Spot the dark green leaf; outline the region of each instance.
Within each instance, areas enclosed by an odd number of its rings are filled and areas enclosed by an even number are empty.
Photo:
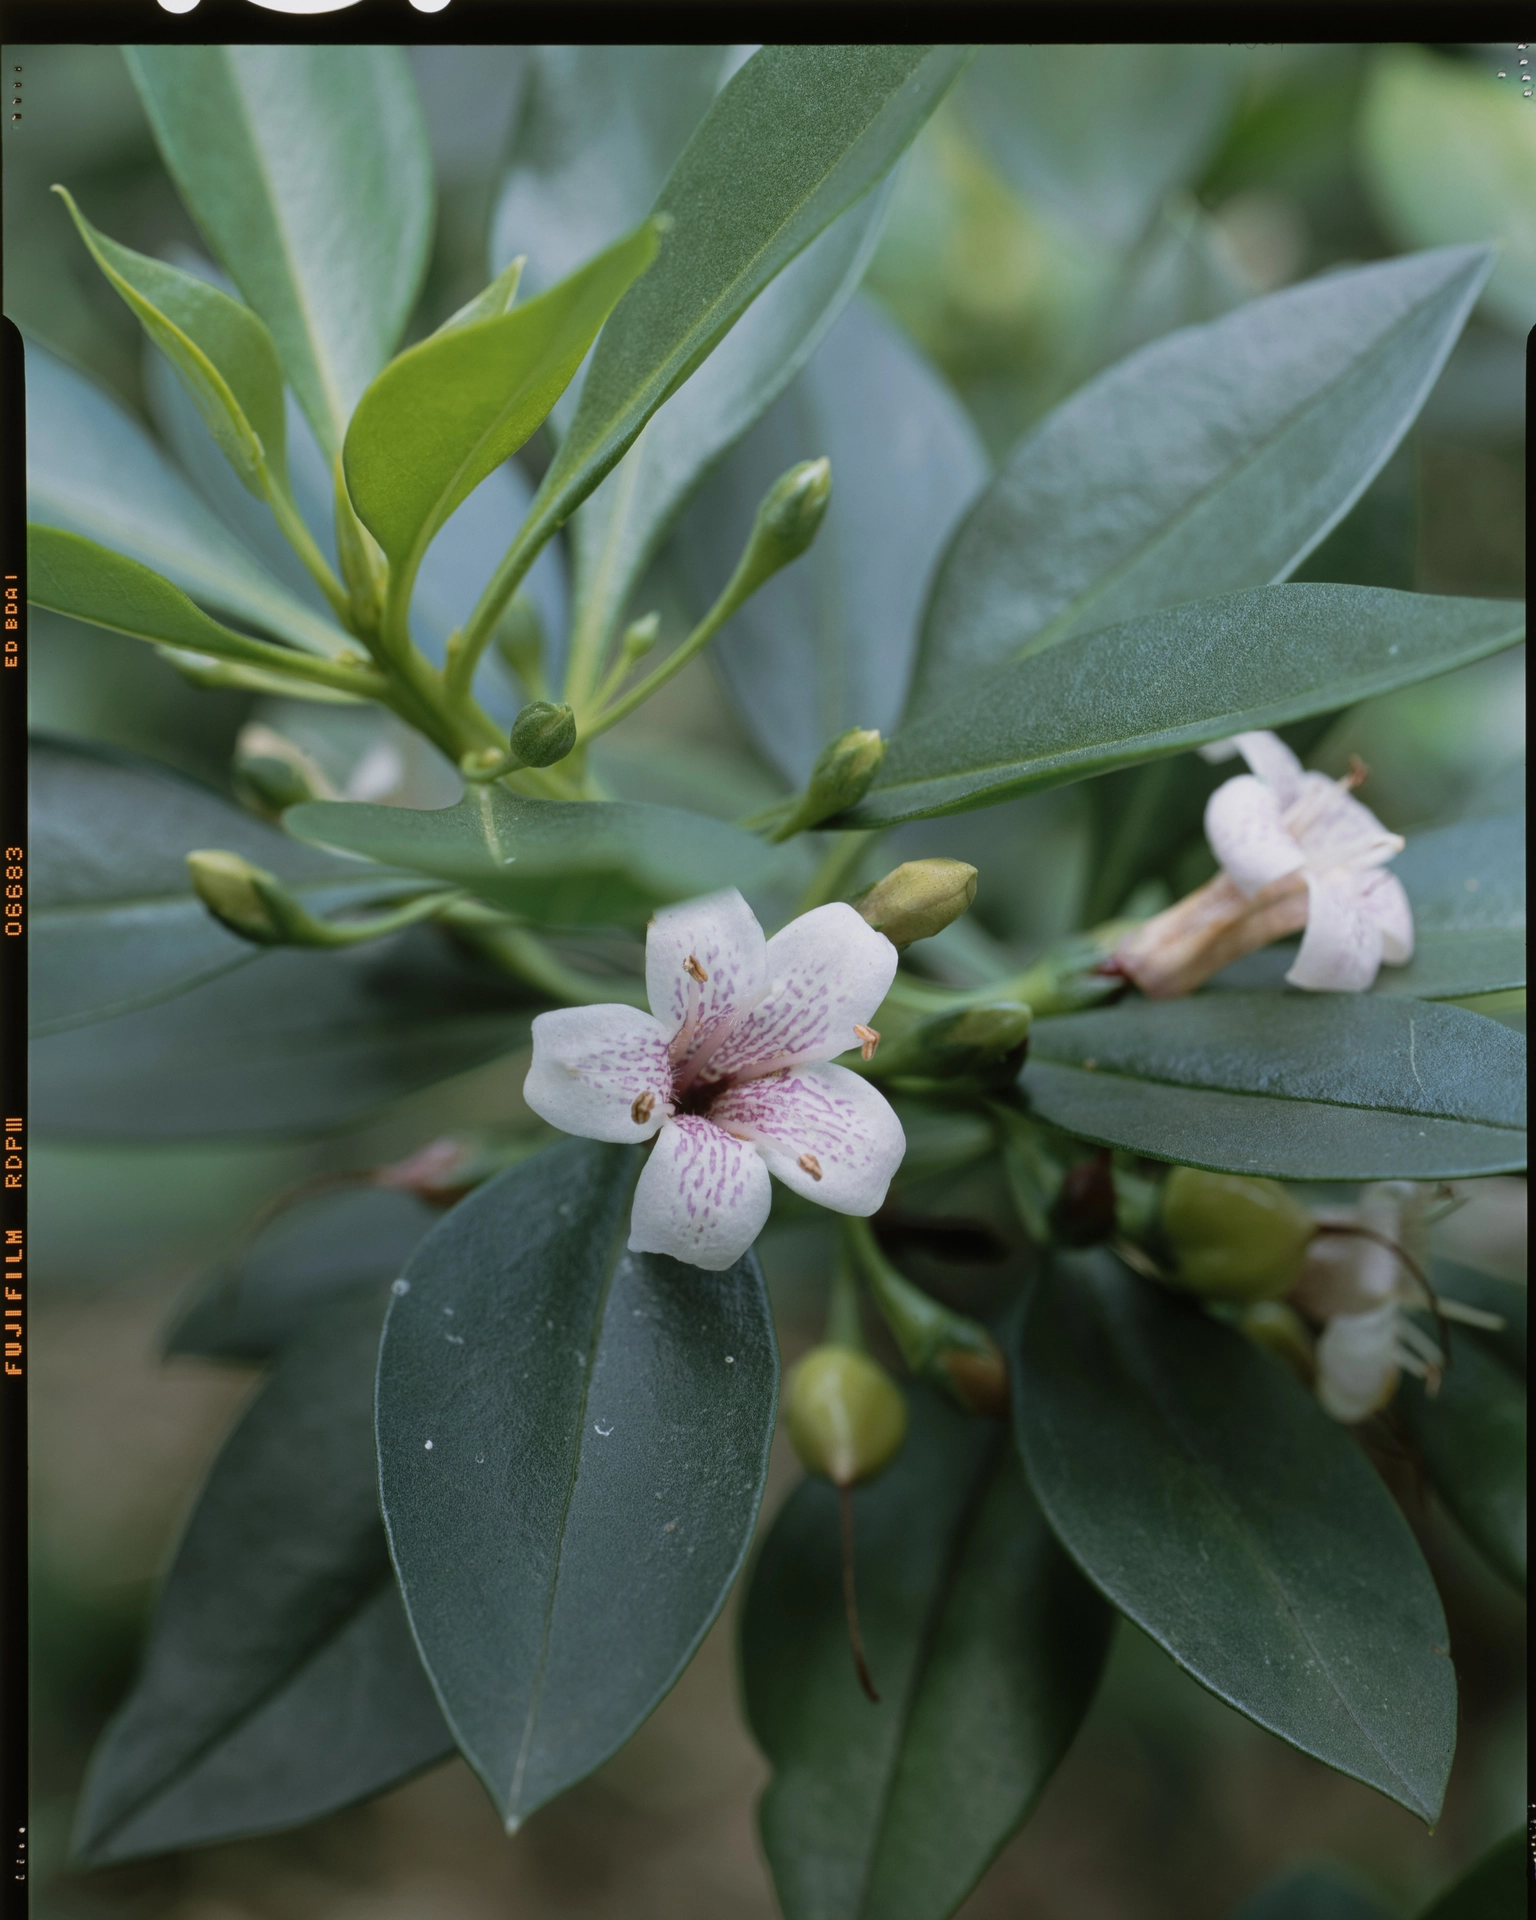
[[[1502,1576],[1523,1593],[1527,1573],[1526,1458],[1527,1397],[1523,1369],[1517,1372],[1481,1334],[1454,1324],[1447,1331],[1450,1363],[1433,1395],[1417,1379],[1405,1379],[1395,1402],[1437,1490],[1462,1528]]]
[[[682,524],[674,547],[695,605],[701,614],[723,586],[732,557],[746,541],[758,504],[775,480],[798,459],[826,455],[833,465],[832,506],[809,554],[756,592],[715,643],[715,659],[737,711],[762,751],[798,788],[828,740],[856,725],[888,732],[899,722],[916,644],[918,621],[932,570],[956,520],[987,476],[986,456],[964,410],[939,374],[878,310],[862,300],[849,307],[797,382],[716,470]]]
[[[341,1296],[366,1288],[376,1297],[403,1269],[416,1247],[440,1217],[440,1211],[408,1192],[360,1186],[298,1199],[216,1267],[165,1337],[166,1354],[195,1354],[241,1362],[266,1360]]]
[[[268,473],[286,489],[285,428],[282,370],[270,334],[254,312],[201,278],[114,242],[86,221],[64,189],[58,188],[93,258],[177,372],[216,442],[251,492],[265,493]]]
[[[1480,1331],[1479,1340],[1496,1351],[1505,1365],[1522,1378],[1526,1372],[1528,1349],[1528,1292],[1526,1282],[1500,1278],[1444,1258],[1433,1259],[1429,1276],[1436,1295],[1460,1301],[1505,1320],[1503,1331]]]
[[[1492,1847],[1482,1860],[1425,1908],[1418,1920],[1519,1920],[1528,1912],[1528,1893],[1531,1869],[1528,1837],[1523,1830],[1518,1829]]]
[[[159,1600],[141,1675],[94,1756],[77,1823],[75,1850],[93,1866],[296,1824],[380,1792],[452,1753],[452,1742],[415,1653],[391,1571],[379,1511],[371,1434],[373,1374],[383,1302],[377,1292],[339,1305],[287,1352],[224,1446],[188,1524]]]
[[[548,923],[575,925],[644,923],[654,906],[733,884],[747,891],[774,857],[762,841],[728,824],[679,810],[631,803],[566,803],[517,798],[500,787],[473,788],[453,809],[427,810],[313,801],[289,810],[283,824],[301,840],[402,866],[468,887],[491,903]]]
[[[1104,627],[1189,600],[1283,580],[1344,515],[1388,457],[1424,401],[1490,268],[1490,254],[1480,249],[1450,249],[1331,274],[1251,303],[1208,325],[1181,330],[1135,354],[1076,393],[1023,440],[952,542],[927,612],[912,711],[947,697],[961,674],[1049,646],[1071,633]]]
[[[1194,183],[1236,106],[1243,79],[1240,57],[1232,47],[1216,45],[1034,45],[985,47],[967,72],[959,94],[967,125],[1008,183],[1074,234],[1122,249],[1138,239],[1172,188]],[[1136,100],[1135,113],[1115,112],[1108,102]]]
[[[399,49],[380,46],[286,46],[158,45],[127,48],[126,57],[165,163],[205,238],[270,331],[285,369],[328,458],[340,449],[350,411],[396,344],[414,302],[427,259],[433,215],[433,186],[425,130],[413,82]]]
[[[918,705],[915,717],[894,737],[870,793],[846,818],[848,824],[875,826],[989,805],[1023,792],[1060,784],[1244,731],[1276,727],[1448,671],[1513,645],[1524,635],[1524,613],[1519,602],[1438,597],[1338,585],[1292,584],[1201,600],[1062,641],[1044,653],[989,668],[931,714]]]
[[[625,1741],[675,1681],[721,1606],[752,1536],[774,1424],[778,1363],[766,1293],[753,1255],[719,1276],[624,1249],[638,1153],[571,1139],[485,1185],[453,1211],[412,1259],[386,1325],[378,1382],[378,1440],[384,1513],[414,1632],[456,1737],[510,1829],[596,1766]]]
[[[1199,1309],[1099,1255],[1066,1257],[1035,1286],[1024,1324],[1014,1399],[1019,1440],[1030,1482],[1057,1536],[1097,1587],[1215,1695],[1301,1750],[1386,1794],[1432,1825],[1438,1815],[1455,1740],[1456,1688],[1439,1596],[1404,1518],[1357,1446],[1277,1361]]]
[[[1231,1920],[1389,1920],[1388,1909],[1352,1875],[1345,1876],[1344,1870],[1310,1867],[1284,1872],[1236,1910]]]
[[[1408,893],[1414,914],[1415,955],[1405,968],[1383,968],[1376,991],[1435,999],[1467,996],[1525,985],[1525,821],[1523,813],[1447,825],[1413,836],[1392,867]]]
[[[867,1702],[854,1676],[842,1600],[837,1494],[824,1482],[805,1480],[781,1509],[754,1571],[742,1622],[743,1684],[752,1729],[775,1771],[760,1810],[763,1839],[785,1920],[942,1920],[954,1910],[1037,1799],[1077,1730],[1106,1657],[1112,1616],[1071,1567],[1042,1520],[1011,1451],[993,1426],[960,1417],[921,1391],[914,1397],[912,1427],[895,1466],[854,1498],[860,1623],[881,1703]]]
[[[347,430],[344,455],[348,489],[358,513],[400,575],[412,580],[434,535],[465,498],[533,434],[571,378],[617,300],[655,257],[658,232],[648,222],[547,292],[498,316],[465,321],[433,334],[392,361],[363,394]]]
[[[312,909],[323,913],[391,891],[387,875],[360,877],[342,862],[299,847],[216,794],[137,757],[59,740],[34,740],[29,756],[32,868],[29,1024],[34,1035],[109,1017],[160,1000],[252,960],[261,951],[229,932],[209,914],[191,888],[184,856],[194,849],[221,849],[239,854],[283,879]]]
[[[594,354],[574,418],[542,486],[518,546],[541,544],[623,455],[652,414],[710,354],[767,284],[840,213],[863,197],[906,148],[966,59],[962,47],[764,46],[732,79],[703,120],[658,196],[655,211],[669,215],[674,225],[656,267],[621,301]]]
[[[1161,1159],[1220,1170],[1329,1181],[1459,1178],[1525,1167],[1525,1042],[1498,1023],[1463,1009],[1368,995],[1212,992],[1166,1003],[1132,998],[1112,1008],[1041,1021],[1034,1026],[1023,1086],[1038,1113],[1074,1135]]]
[[[273,577],[198,496],[136,421],[94,384],[29,339],[26,346],[28,513],[34,521],[72,531],[127,555],[166,577],[199,603],[311,652],[331,655],[349,644],[347,635]]]
[[[204,983],[165,1003],[46,1037],[32,1046],[32,1120],[39,1131],[72,1136],[160,1139],[319,1133],[351,1123],[403,1097],[526,1045],[532,1009],[520,1008],[506,984],[452,960],[438,935],[426,931],[338,953],[271,950],[235,972]]]

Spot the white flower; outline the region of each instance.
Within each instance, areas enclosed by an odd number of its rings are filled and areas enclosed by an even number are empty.
[[[768,941],[746,901],[733,889],[662,910],[651,920],[647,943],[648,1014],[624,1004],[564,1009],[537,1016],[524,1098],[536,1113],[564,1131],[612,1142],[657,1141],[635,1188],[629,1245],[634,1251],[663,1253],[712,1271],[726,1270],[749,1248],[770,1214],[770,1171],[793,1190],[838,1212],[865,1216],[877,1211],[906,1148],[899,1120],[881,1094],[859,1075],[827,1062],[858,1045],[869,1054],[877,1037],[867,1025],[891,984],[898,960],[894,946],[846,904],[829,904],[802,915]]]
[[[1300,950],[1285,979],[1293,985],[1315,991],[1363,991],[1372,985],[1381,964],[1404,965],[1413,955],[1412,911],[1400,882],[1382,868],[1403,846],[1352,793],[1357,777],[1338,781],[1307,771],[1275,733],[1248,731],[1203,752],[1212,760],[1240,753],[1253,771],[1226,782],[1212,794],[1205,812],[1205,834],[1222,869],[1211,882],[1131,933],[1116,951],[1115,962],[1144,993],[1159,998],[1187,992],[1243,954],[1304,928]]]

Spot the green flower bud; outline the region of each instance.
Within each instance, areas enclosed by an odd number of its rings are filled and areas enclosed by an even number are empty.
[[[1177,1165],[1164,1184],[1161,1211],[1162,1226],[1175,1258],[1175,1282],[1207,1297],[1245,1303],[1273,1297],[1287,1292],[1299,1277],[1305,1252],[1317,1229],[1312,1216],[1286,1188],[1275,1180],[1215,1173]]]
[[[637,660],[653,648],[659,635],[660,617],[658,612],[653,611],[633,622],[626,628],[622,637],[621,648],[624,655],[629,661]]]
[[[752,573],[756,585],[801,556],[810,547],[818,531],[831,497],[831,466],[826,457],[797,464],[778,479],[760,505],[741,571]]]
[[[1012,1080],[1021,1061],[1032,1021],[1031,1008],[1013,1000],[1000,1000],[938,1012],[922,1019],[877,1054],[874,1077],[910,1083],[915,1091],[928,1082],[978,1077],[988,1080]]]
[[[493,630],[493,643],[523,685],[530,690],[536,690],[541,680],[544,640],[542,621],[535,603],[525,591],[518,591],[502,611]]]
[[[911,1282],[885,1256],[866,1221],[850,1221],[847,1228],[872,1294],[909,1369],[941,1390],[963,1410],[986,1417],[1005,1419],[1008,1407],[1008,1373],[1002,1353],[992,1336],[979,1323],[942,1305]]]
[[[198,850],[186,856],[193,887],[209,911],[231,931],[261,946],[287,944],[280,886],[275,877],[234,854],[216,850]]]
[[[550,766],[566,758],[576,745],[577,723],[570,705],[537,701],[523,708],[514,720],[510,735],[511,749],[525,766],[540,768]]]
[[[867,790],[883,758],[886,744],[877,730],[855,728],[837,737],[820,753],[805,789],[770,837],[777,842],[808,829],[854,806]]]
[[[316,763],[296,745],[272,729],[257,723],[244,727],[237,740],[232,769],[232,783],[239,798],[255,812],[274,819],[291,806],[308,800],[337,798],[335,790]]]
[[[337,454],[334,465],[334,516],[337,556],[343,582],[346,586],[354,629],[360,633],[376,633],[382,616],[387,589],[388,565],[381,548],[357,516],[347,489],[341,455]]]
[[[975,899],[978,870],[963,861],[938,857],[904,862],[853,902],[861,916],[900,949],[942,931],[968,909]]]
[[[886,1466],[900,1448],[908,1424],[905,1398],[891,1377],[867,1354],[843,1345],[826,1344],[813,1349],[795,1366],[786,1385],[786,1418],[792,1445],[806,1468],[845,1488],[869,1479]]]

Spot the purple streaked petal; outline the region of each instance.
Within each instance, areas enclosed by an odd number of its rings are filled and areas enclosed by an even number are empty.
[[[856,1026],[869,1023],[892,983],[897,963],[896,948],[846,904],[833,902],[799,917],[775,935],[766,948],[767,990],[757,1005],[740,1019],[711,1059],[706,1077],[739,1076],[833,1058],[859,1044]]]
[[[1346,871],[1336,870],[1325,873],[1307,873],[1308,919],[1297,958],[1285,977],[1290,984],[1312,991],[1361,992],[1371,987],[1381,964],[1384,943],[1382,926],[1363,900],[1361,877]]]
[[[672,1077],[665,1032],[652,1016],[627,1005],[608,1004],[555,1010],[538,1015],[532,1023],[533,1057],[523,1088],[527,1105],[544,1120],[568,1133],[611,1142],[636,1143],[649,1139],[671,1113]]]
[[[675,1052],[679,1065],[719,1040],[732,1020],[759,997],[766,980],[766,940],[754,913],[737,890],[730,889],[659,910],[652,919],[647,937],[646,978],[650,1008],[670,1040],[681,1041]],[[697,981],[688,964],[691,960],[706,979]],[[682,1030],[691,1016],[693,1024],[685,1039]]]
[[[768,1219],[771,1203],[769,1171],[757,1150],[700,1115],[681,1116],[664,1126],[636,1185],[628,1246],[633,1251],[665,1254],[711,1272],[731,1267],[751,1245]]]
[[[712,1118],[754,1142],[773,1174],[802,1196],[842,1213],[866,1216],[878,1210],[906,1148],[900,1121],[883,1096],[861,1076],[833,1064],[814,1064],[735,1086],[717,1097],[711,1108]]]
[[[1271,787],[1254,775],[1238,775],[1215,790],[1207,802],[1204,821],[1206,836],[1217,861],[1243,893],[1251,897],[1276,880],[1305,866],[1305,855],[1282,823],[1282,805]]]

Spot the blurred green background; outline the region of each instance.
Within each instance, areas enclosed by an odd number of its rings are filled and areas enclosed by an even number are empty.
[[[1501,266],[1408,442],[1306,572],[1443,593],[1513,596],[1523,593],[1525,334],[1536,317],[1536,102],[1523,98],[1513,47],[986,48],[904,161],[867,286],[953,382],[994,457],[1072,388],[1148,339],[1304,277],[1423,245],[1498,238]],[[33,1161],[35,1912],[45,1920],[165,1914],[180,1920],[477,1920],[483,1916],[767,1916],[773,1909],[751,1822],[763,1769],[736,1717],[729,1618],[633,1745],[511,1842],[458,1762],[375,1803],[296,1832],[85,1878],[63,1860],[74,1795],[95,1734],[127,1685],[153,1584],[205,1465],[255,1376],[157,1352],[167,1317],[260,1204],[313,1171],[378,1162],[454,1126],[516,1114],[522,1063],[513,1060],[433,1090],[350,1135],[311,1141],[167,1148],[39,1143]],[[1297,1860],[1328,1859],[1360,1889],[1361,1913],[1407,1914],[1522,1815],[1522,1608],[1410,1483],[1402,1494],[1443,1587],[1463,1689],[1461,1742],[1444,1821],[1430,1837],[1401,1810],[1281,1746],[1204,1694],[1137,1633],[1123,1629],[1102,1696],[1040,1810],[964,1910],[967,1920],[1218,1920]],[[5,124],[5,311],[146,414],[137,324],[90,265],[49,185],[63,180],[107,233],[150,254],[199,243],[162,168],[115,48],[7,47],[24,80],[25,118]],[[1371,768],[1370,801],[1392,828],[1515,806],[1523,789],[1523,652],[1340,715],[1313,759],[1337,772],[1358,752]],[[39,725],[145,752],[222,787],[245,701],[195,693],[141,647],[53,619],[36,625],[30,688]],[[442,192],[437,244],[413,333],[425,333],[484,283],[486,230],[525,72],[521,48],[413,50]],[[983,868],[978,923],[1025,948],[1077,925],[1087,892],[1085,795],[1074,788],[905,833],[900,850],[961,854]],[[703,661],[629,724],[633,741],[753,759]],[[823,1233],[790,1227],[764,1245],[787,1359],[816,1337]],[[1454,1225],[1481,1261],[1523,1278],[1524,1182],[1491,1182]],[[770,1511],[794,1477],[786,1456],[769,1491]]]

